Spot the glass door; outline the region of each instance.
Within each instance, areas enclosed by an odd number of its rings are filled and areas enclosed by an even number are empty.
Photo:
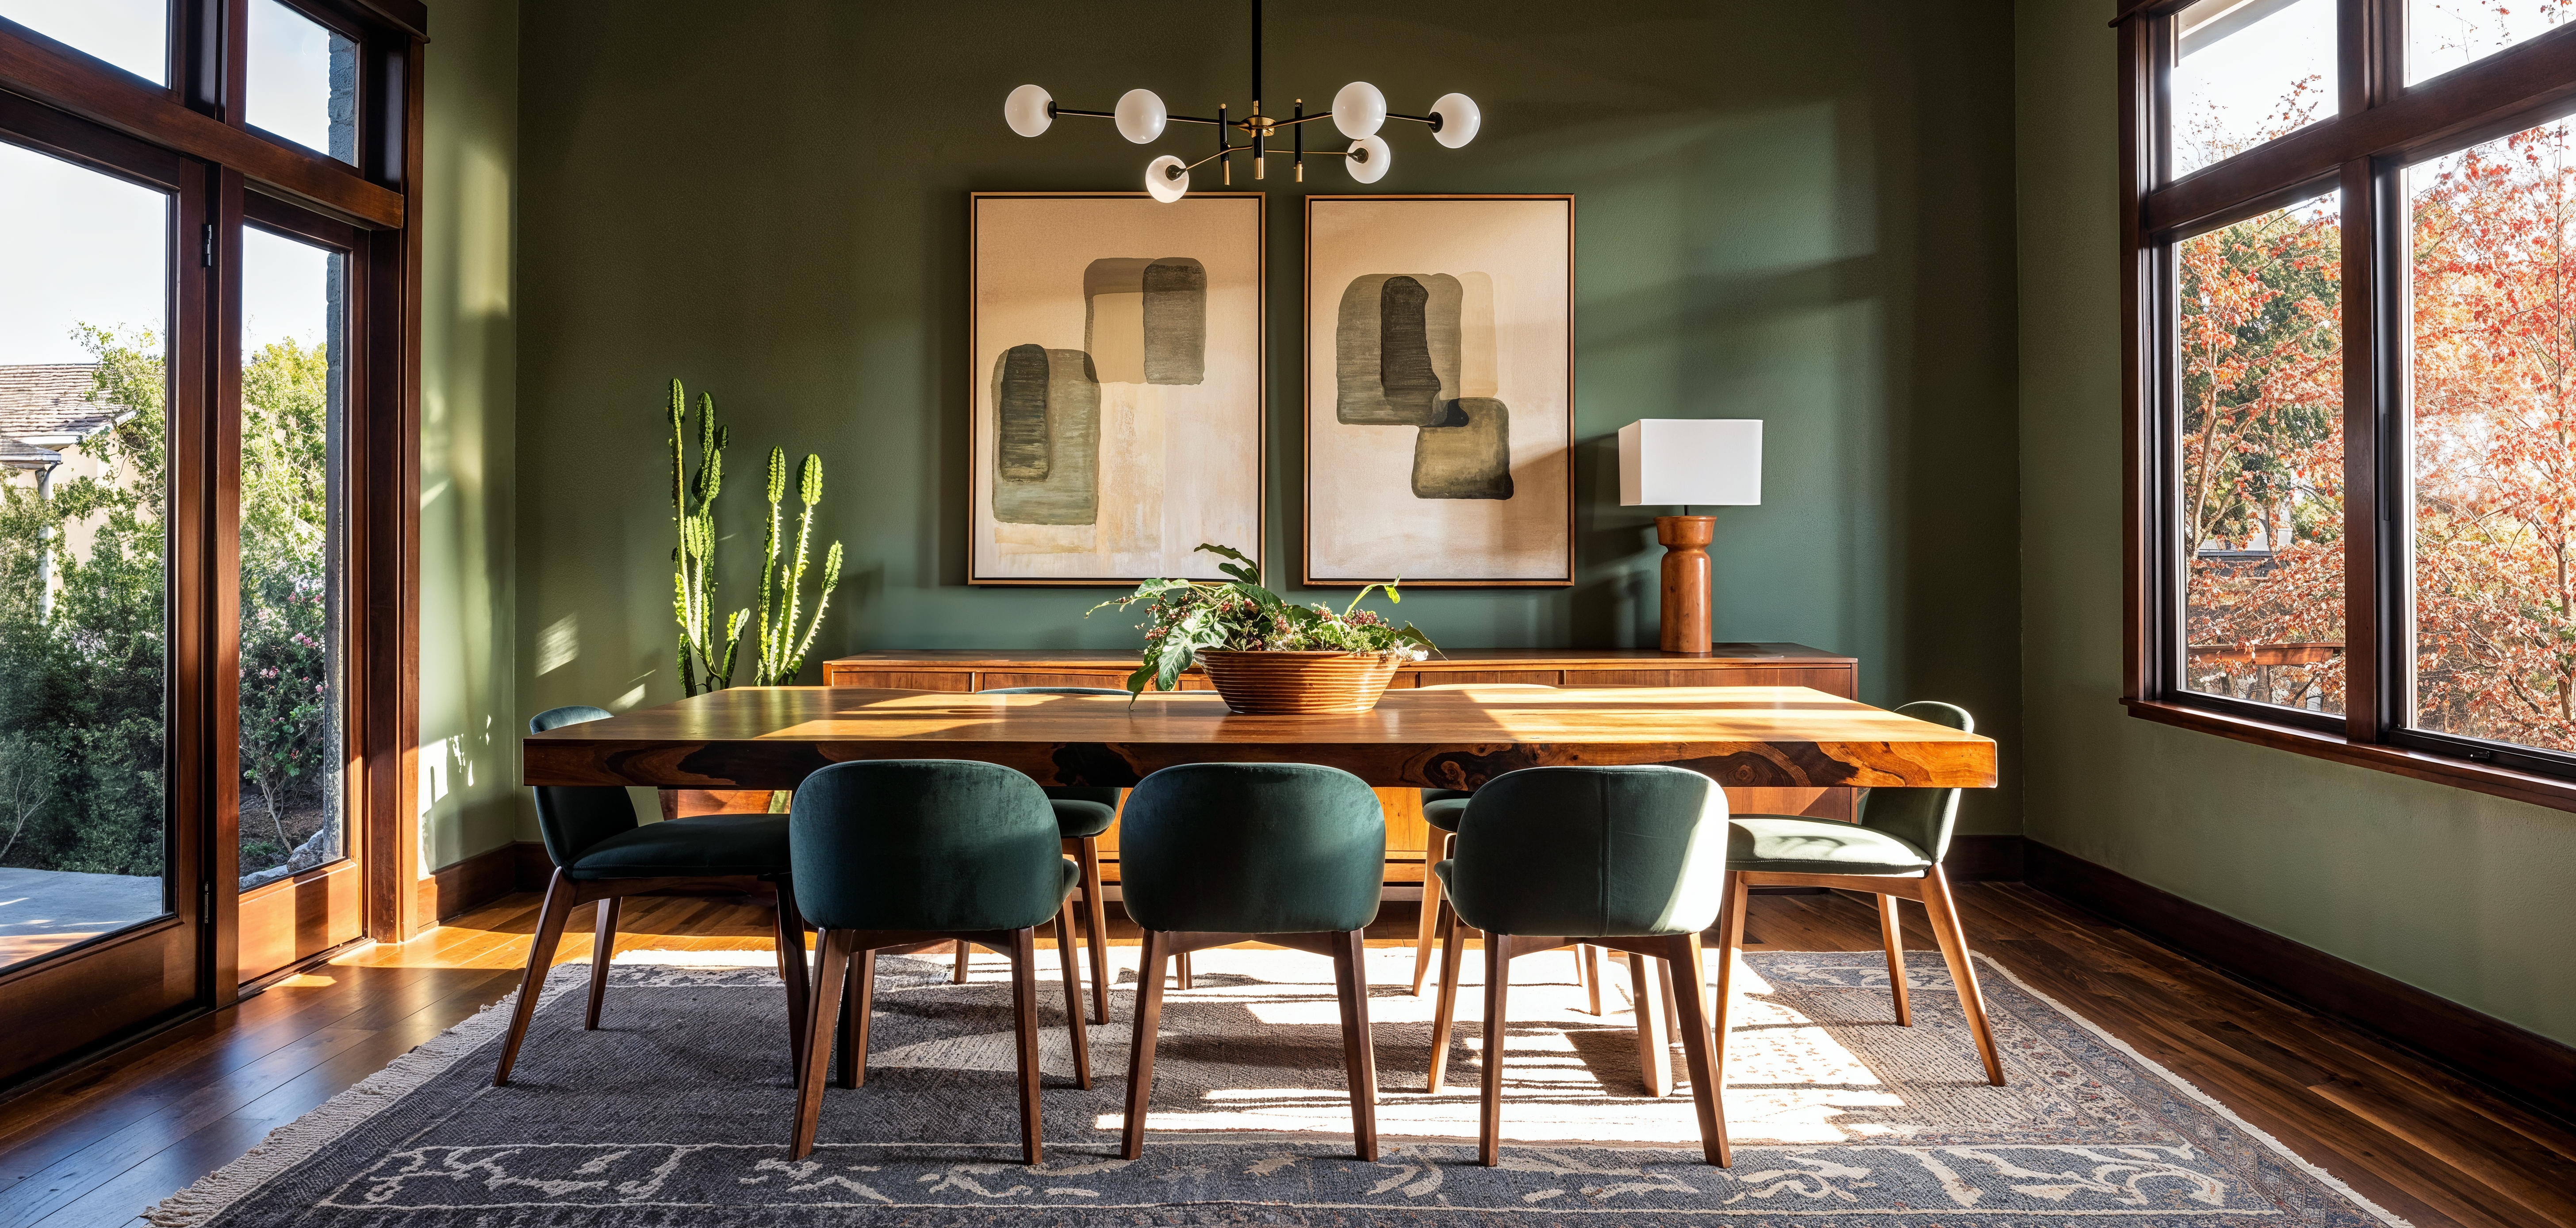
[[[351,382],[352,230],[266,198],[250,197],[242,245],[237,483],[238,781],[234,809],[240,900],[238,976],[245,982],[362,936],[361,873],[348,820],[353,758],[347,734],[347,541],[346,424]]]
[[[174,687],[173,657],[204,647],[176,585],[174,549],[197,525],[202,484],[185,473],[204,399],[173,371],[180,336],[203,319],[202,275],[174,255],[202,208],[183,159],[142,157],[120,168],[107,144],[89,161],[0,128],[0,406],[0,1036],[0,1080],[98,1039],[190,1007],[204,985],[204,930],[211,916],[186,786],[201,726]]]

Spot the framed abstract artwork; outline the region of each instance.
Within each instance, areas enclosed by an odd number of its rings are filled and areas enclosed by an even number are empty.
[[[1152,577],[1223,578],[1199,543],[1224,543],[1259,558],[1264,544],[1263,197],[1257,193],[1198,193],[1167,205],[1140,193],[975,193],[970,196],[970,583],[997,585],[1127,585]]]
[[[1406,586],[1565,586],[1574,583],[1571,392],[1573,197],[1551,196],[1310,196],[1306,199],[1304,405],[1305,470],[1303,580],[1313,586],[1359,585],[1400,576]]]

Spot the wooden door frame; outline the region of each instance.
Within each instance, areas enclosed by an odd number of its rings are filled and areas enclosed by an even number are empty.
[[[239,261],[244,220],[269,220],[271,198],[349,227],[351,260],[347,645],[348,836],[360,877],[365,937],[391,942],[411,937],[419,876],[417,825],[420,224],[426,11],[416,0],[282,0],[357,43],[360,97],[354,164],[263,134],[245,121],[248,0],[171,0],[168,85],[136,78],[27,27],[0,17],[0,124],[12,142],[172,192],[170,348],[169,772],[173,914],[0,972],[0,998],[56,985],[60,1023],[0,1068],[0,1095],[192,1015],[227,1007],[241,997],[237,836],[237,526]],[[183,999],[107,1026],[99,1009],[146,973],[194,980]],[[137,953],[180,934],[184,968],[142,967]]]

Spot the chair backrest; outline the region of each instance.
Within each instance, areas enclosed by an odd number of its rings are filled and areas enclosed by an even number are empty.
[[[998,765],[962,760],[887,760],[834,763],[809,774],[796,791],[789,817],[791,867],[798,907],[817,928],[876,930],[1014,930],[1043,923],[1056,914],[1067,893],[1056,820],[1041,790],[1022,773]]]
[[[1336,768],[1305,764],[1221,763],[1180,765],[1151,773],[1131,791],[1122,820],[1119,848],[1122,899],[1131,919],[1148,930],[1272,934],[1352,931],[1366,928],[1377,914],[1384,869],[1386,819],[1373,791],[1356,776]]]
[[[1130,693],[1122,689],[1072,686],[986,687],[976,693],[995,694],[1080,695],[1128,697]],[[1044,786],[1045,792],[1050,799],[1096,802],[1114,807],[1118,804],[1119,789],[1111,786]]]
[[[1448,886],[1458,915],[1468,925],[1502,934],[1592,937],[1669,935],[1702,931],[1714,922],[1721,904],[1728,843],[1728,808],[1723,790],[1703,774],[1669,766],[1532,768],[1506,773],[1476,789],[1460,827]]]
[[[596,842],[639,825],[627,789],[617,786],[541,786],[533,787],[541,834],[548,856],[558,866],[568,866]],[[570,705],[547,710],[529,719],[529,732],[535,733],[612,717],[610,711],[586,705]]]
[[[1935,863],[1942,862],[1951,843],[1961,792],[1958,788],[1874,788],[1867,791],[1860,802],[1859,821],[1865,826],[1905,840],[1922,850]],[[1974,732],[1974,717],[1963,708],[1942,702],[1918,701],[1893,709],[1899,714],[1965,732]]]

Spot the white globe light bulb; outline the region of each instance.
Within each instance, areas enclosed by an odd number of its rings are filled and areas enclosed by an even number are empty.
[[[1385,175],[1391,164],[1391,148],[1381,137],[1369,136],[1353,142],[1346,158],[1347,169],[1354,180],[1364,184],[1375,183]]]
[[[1115,123],[1120,134],[1132,143],[1143,144],[1157,139],[1163,133],[1167,120],[1167,111],[1161,99],[1150,90],[1140,88],[1129,91],[1121,97],[1114,111]]]
[[[1185,196],[1189,187],[1189,175],[1182,160],[1175,156],[1165,155],[1155,159],[1146,167],[1145,182],[1146,190],[1156,200],[1163,203],[1175,203]]]
[[[1048,91],[1035,84],[1024,84],[1011,92],[1005,102],[1005,118],[1012,130],[1023,137],[1036,137],[1049,129],[1053,117],[1050,111],[1052,99]]]
[[[1430,114],[1440,121],[1433,134],[1436,141],[1446,147],[1455,148],[1465,146],[1478,134],[1481,122],[1480,110],[1474,101],[1461,93],[1452,92],[1443,96],[1433,104]]]
[[[1387,105],[1381,90],[1367,82],[1353,82],[1346,85],[1336,94],[1331,113],[1337,127],[1344,136],[1355,139],[1369,137],[1381,128],[1387,116]]]

